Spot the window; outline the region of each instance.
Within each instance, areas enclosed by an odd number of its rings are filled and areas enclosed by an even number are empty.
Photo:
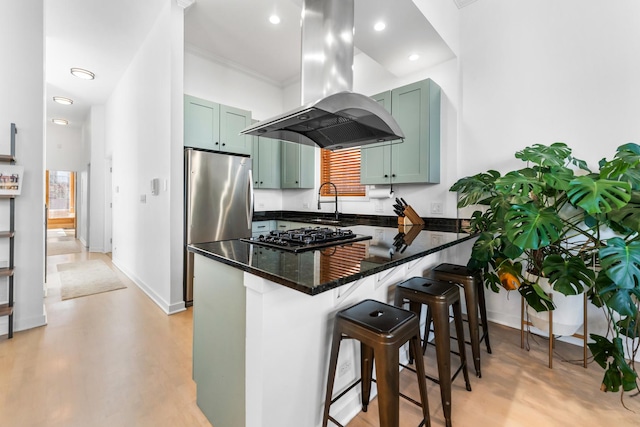
[[[327,182],[331,182],[335,184],[340,197],[360,197],[366,195],[365,185],[360,183],[360,147],[351,148],[334,151],[321,149],[321,183]],[[333,187],[328,185],[321,188],[321,196],[334,196]]]

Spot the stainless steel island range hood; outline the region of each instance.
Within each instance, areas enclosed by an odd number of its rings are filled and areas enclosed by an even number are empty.
[[[395,120],[387,110],[371,98],[351,91],[353,78],[353,59],[354,9],[353,0],[304,0],[302,14],[302,107],[257,123],[245,129],[240,133],[284,140],[333,150],[404,138],[404,134]]]

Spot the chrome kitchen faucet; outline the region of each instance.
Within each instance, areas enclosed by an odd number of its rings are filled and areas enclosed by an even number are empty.
[[[318,210],[322,209],[321,208],[321,203],[330,203],[330,201],[322,201],[320,200],[321,194],[321,190],[325,185],[329,185],[333,186],[334,190],[335,198],[334,202],[335,204],[335,219],[339,221],[338,200],[338,194],[337,187],[331,182],[325,182],[320,185],[318,192]]]

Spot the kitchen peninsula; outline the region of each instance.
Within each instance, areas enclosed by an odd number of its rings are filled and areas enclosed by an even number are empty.
[[[333,319],[336,312],[368,297],[391,303],[393,286],[406,278],[418,275],[441,262],[466,263],[470,253],[472,236],[463,232],[430,231],[414,226],[403,229],[375,226],[355,225],[348,228],[357,234],[372,237],[368,240],[298,253],[264,247],[239,240],[233,240],[189,245],[189,250],[195,254],[194,286],[194,327],[193,376],[197,386],[197,403],[211,423],[217,427],[319,426],[321,422]],[[343,344],[339,362],[340,373],[336,379],[335,392],[344,388],[359,376],[356,344],[348,341]],[[361,410],[357,388],[352,390],[331,408],[335,417],[346,422]]]

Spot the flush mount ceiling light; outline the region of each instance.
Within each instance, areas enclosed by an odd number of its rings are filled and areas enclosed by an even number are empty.
[[[52,122],[59,125],[68,125],[68,121],[64,119],[55,118],[51,120],[53,121]]]
[[[380,32],[378,31],[382,31],[386,28],[386,24],[384,22],[380,21],[374,25],[374,30]]]
[[[411,54],[408,59],[411,61],[415,61],[419,59],[421,57],[417,54]]]
[[[93,72],[80,68],[71,68],[70,73],[79,78],[88,80],[92,80],[95,78],[95,74]]]
[[[270,16],[269,19],[270,22],[275,25],[279,24],[281,21],[279,16],[274,14]]]
[[[57,96],[54,96],[53,99],[56,102],[63,105],[69,105],[73,104],[73,100],[69,98]]]

